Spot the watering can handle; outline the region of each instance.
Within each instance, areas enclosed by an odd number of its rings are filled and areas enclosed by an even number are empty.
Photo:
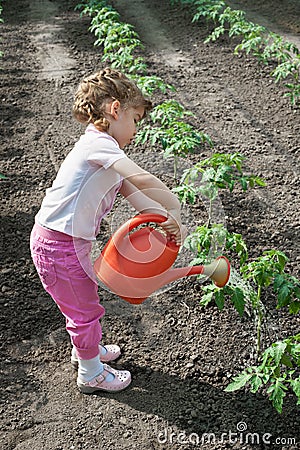
[[[138,226],[144,223],[150,222],[161,223],[166,221],[167,219],[166,217],[158,214],[153,214],[150,213],[146,214],[140,214],[130,219],[121,226],[114,234],[113,239],[116,246],[130,231],[131,231]]]
[[[144,223],[150,222],[161,223],[166,221],[167,219],[166,217],[158,214],[154,214],[148,213],[150,214],[141,214],[136,216],[128,221],[129,231],[131,231],[136,227]]]

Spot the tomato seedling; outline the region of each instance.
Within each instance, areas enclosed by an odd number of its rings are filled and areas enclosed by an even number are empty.
[[[300,360],[300,333],[281,341],[275,342],[263,352],[261,365],[249,367],[233,378],[233,380],[225,389],[226,392],[232,392],[240,389],[249,384],[251,393],[256,393],[265,386],[270,400],[277,411],[282,414],[283,401],[288,390],[292,389],[297,398],[297,404],[300,405],[300,378],[299,374]]]

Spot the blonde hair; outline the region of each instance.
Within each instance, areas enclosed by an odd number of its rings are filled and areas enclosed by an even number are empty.
[[[106,68],[83,79],[80,84],[76,93],[72,110],[73,116],[81,123],[86,124],[93,123],[98,130],[107,132],[110,124],[109,121],[105,116],[105,106],[109,101],[118,100],[123,109],[140,107],[144,107],[145,115],[152,107],[152,103],[144,97],[141,91],[136,84],[119,71],[110,68]]]

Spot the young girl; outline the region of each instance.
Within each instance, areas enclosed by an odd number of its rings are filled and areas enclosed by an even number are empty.
[[[131,373],[124,370],[115,370],[105,363],[115,360],[120,354],[120,348],[116,345],[100,346],[102,334],[99,320],[104,314],[104,308],[99,304],[98,287],[93,271],[90,255],[92,243],[99,231],[101,220],[112,208],[116,195],[119,191],[140,212],[158,212],[168,218],[162,225],[166,233],[180,245],[185,235],[185,228],[181,225],[180,212],[180,203],[174,194],[157,178],[141,168],[125,155],[123,148],[132,142],[136,134],[136,125],[152,107],[150,101],[146,100],[135,84],[120,72],[107,68],[84,79],[80,84],[76,94],[73,109],[73,116],[80,122],[89,126],[63,162],[51,188],[47,190],[32,231],[30,244],[32,257],[43,286],[52,297],[66,319],[66,328],[70,336],[73,347],[71,361],[78,370],[77,385],[82,393],[91,393],[97,391],[119,391],[127,387],[131,381]]]

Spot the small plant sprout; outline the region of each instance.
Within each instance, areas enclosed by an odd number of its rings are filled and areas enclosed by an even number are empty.
[[[287,392],[290,388],[294,392],[297,398],[297,405],[300,405],[300,377],[299,373],[300,361],[300,333],[281,341],[275,342],[263,352],[261,365],[249,367],[233,378],[233,380],[225,389],[226,392],[232,392],[240,389],[249,384],[251,393],[256,393],[264,387],[266,387],[268,396],[274,407],[280,413],[282,413],[283,402]]]
[[[215,23],[217,23],[219,17],[222,11],[226,6],[225,2],[221,1],[203,0],[197,0],[192,2],[196,7],[196,12],[193,17],[192,21],[195,22],[199,21],[203,16],[207,21],[211,20]]]
[[[275,275],[273,284],[273,288],[277,298],[277,308],[288,307],[291,314],[297,314],[300,310],[300,281],[295,277],[291,275],[284,272],[282,272]]]
[[[159,91],[163,93],[165,93],[169,90],[170,91],[175,92],[175,87],[169,84],[166,84],[160,77],[154,76],[132,76],[132,78],[136,80],[138,86],[142,91],[144,95],[147,95],[152,96],[155,91]]]
[[[260,186],[265,186],[265,182],[260,177],[253,175],[244,175],[242,165],[245,158],[239,153],[215,153],[209,158],[203,160],[196,164],[191,168],[186,170],[183,175],[181,181],[181,185],[174,190],[182,201],[191,200],[195,200],[197,192],[208,199],[210,203],[208,223],[210,223],[211,217],[211,211],[213,202],[217,196],[220,189],[228,189],[232,192],[236,184],[239,183],[245,192],[249,187]],[[192,194],[188,194],[192,187]]]
[[[253,281],[257,288],[256,294],[253,298],[253,308],[257,315],[257,356],[259,356],[261,347],[261,328],[264,315],[264,310],[261,298],[262,293],[262,289],[267,288],[273,283],[276,276],[283,273],[285,265],[288,260],[287,256],[282,251],[277,250],[264,251],[262,256],[253,261],[243,265],[241,268],[241,272],[244,279]]]
[[[267,45],[264,48],[261,56],[262,60],[266,63],[273,60],[279,64],[291,60],[291,55],[295,55],[295,56],[299,55],[299,51],[295,44],[288,41],[285,41],[283,37],[273,32],[269,32],[266,41]]]
[[[203,264],[225,249],[227,256],[232,257],[233,254],[238,256],[241,265],[244,264],[248,257],[248,252],[246,244],[240,234],[229,232],[223,224],[211,224],[210,228],[206,225],[198,226],[185,240],[184,246],[197,255],[191,262],[192,265],[199,264]]]
[[[231,9],[223,0],[170,0],[172,4],[179,3],[186,4],[190,4],[193,9],[196,9],[192,21],[197,22],[202,18],[206,19],[207,23],[212,22],[215,27],[211,33],[204,42],[213,42],[226,33],[230,38],[235,37],[241,37],[241,42],[235,48],[234,53],[237,54],[242,50],[247,54],[251,53],[267,65],[271,62],[275,62],[277,66],[270,75],[275,76],[275,81],[278,82],[289,77],[291,80],[284,84],[288,91],[284,95],[289,97],[292,105],[296,106],[300,97],[299,72],[299,50],[293,43],[286,41],[279,35],[270,31],[264,27],[253,23],[247,20],[243,11]]]
[[[218,22],[220,25],[215,28],[211,34],[204,42],[216,41],[219,37],[225,33],[229,33],[229,35],[235,33],[232,29],[238,23],[240,27],[244,26],[245,22],[244,18],[245,14],[242,10],[233,10],[229,7],[226,7],[223,12],[219,13],[223,5],[219,4],[217,8],[212,11],[211,10],[210,19],[215,19],[218,12]]]
[[[75,7],[75,10],[82,10],[80,14],[80,16],[87,15],[92,16],[97,13],[100,9],[106,6],[106,1],[104,0],[103,1],[99,0],[87,0],[86,2],[77,4]]]
[[[144,143],[148,140],[152,146],[158,143],[162,146],[163,152],[165,157],[174,157],[174,177],[176,177],[178,157],[187,157],[187,155],[192,153],[201,145],[207,143],[212,146],[212,141],[208,135],[198,130],[192,125],[182,120],[188,117],[195,117],[192,113],[188,111],[178,102],[174,100],[170,100],[162,103],[155,107],[150,114],[151,123],[144,126],[137,135],[136,140],[137,143]]]
[[[297,106],[296,105],[300,97],[300,55],[299,53],[291,60],[285,61],[278,65],[271,74],[275,78],[275,82],[278,82],[284,79],[289,79],[289,82],[285,83],[284,85],[288,90],[284,95],[290,98],[290,100],[293,106]]]
[[[150,114],[152,122],[160,125],[166,127],[174,123],[178,122],[179,119],[183,119],[187,117],[195,117],[192,112],[186,110],[182,104],[175,100],[168,100],[156,106]]]
[[[144,48],[133,26],[129,24],[121,22],[119,13],[109,6],[103,1],[93,1],[86,4],[84,3],[77,5],[77,9],[82,9],[82,14],[86,14],[92,16],[90,31],[95,34],[96,40],[94,46],[103,46],[103,54],[102,61],[108,61],[112,67],[123,70],[129,74],[145,73],[146,69],[146,65],[143,58],[136,53]]]
[[[241,265],[247,260],[248,256],[247,247],[240,234],[235,233],[231,233],[225,228],[223,224],[213,224],[209,227],[205,225],[197,227],[194,232],[189,235],[186,239],[184,246],[197,255],[191,262],[191,265],[205,264],[213,259],[217,255],[221,253],[226,255],[231,259],[237,254]],[[233,304],[240,316],[244,315],[245,306],[249,300],[249,296],[252,291],[247,283],[242,283],[240,279],[237,281],[231,276],[228,284],[221,289],[214,284],[202,286],[202,290],[203,294],[200,301],[200,306],[207,306],[210,302],[214,300],[218,308],[222,310],[225,304],[225,300],[229,299]]]

